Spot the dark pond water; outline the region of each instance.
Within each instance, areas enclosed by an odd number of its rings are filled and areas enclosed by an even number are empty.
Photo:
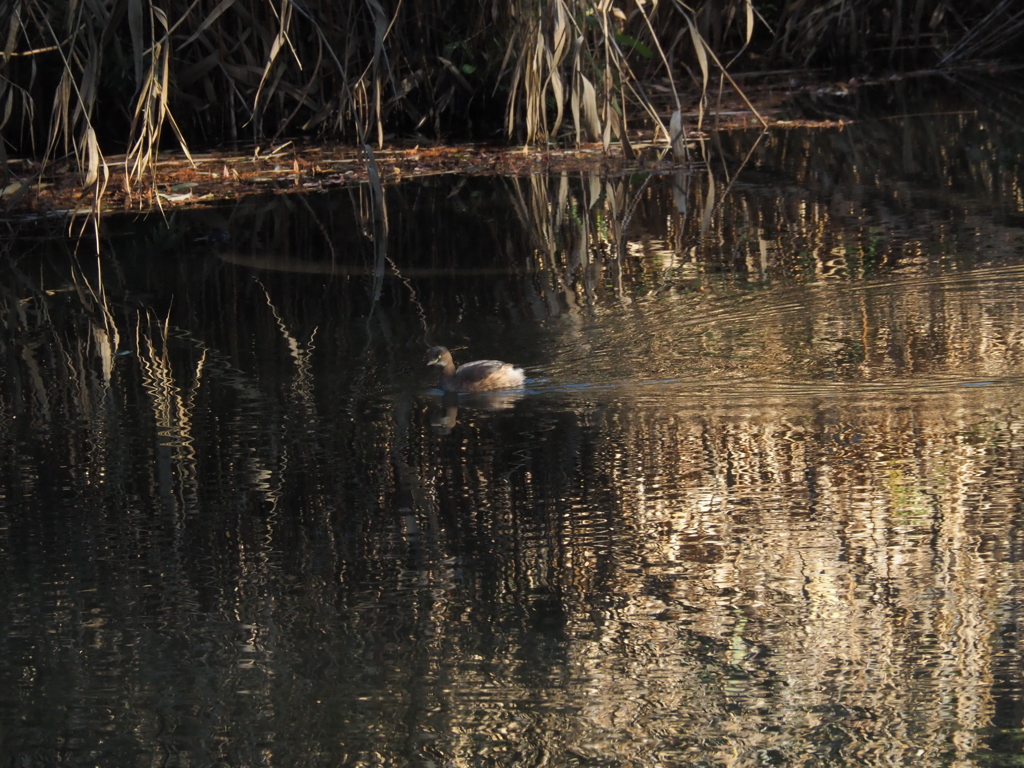
[[[499,179],[440,177],[388,187],[379,219],[366,189],[264,199],[163,219],[107,218],[102,255],[23,231],[5,240],[0,292],[0,766],[710,766],[1019,765],[1024,757],[1021,614],[1024,609],[1024,137],[1011,113],[924,99],[907,108],[897,97],[874,117],[829,130],[785,129],[714,136],[708,169],[622,176],[603,173]],[[441,342],[461,360],[494,357],[522,364],[529,377],[524,391],[444,401],[423,356]]]

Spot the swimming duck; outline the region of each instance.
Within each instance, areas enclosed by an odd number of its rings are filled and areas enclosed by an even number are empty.
[[[456,368],[449,350],[441,346],[430,348],[427,357],[427,365],[441,367],[440,387],[447,392],[456,392],[469,393],[518,388],[523,385],[525,376],[523,370],[510,364],[495,360],[480,360],[467,363]]]

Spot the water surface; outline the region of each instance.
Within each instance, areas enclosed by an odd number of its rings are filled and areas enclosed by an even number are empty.
[[[436,178],[387,188],[385,233],[364,189],[256,201],[163,220],[111,220],[100,259],[25,234],[9,243],[3,271],[0,401],[0,752],[8,765],[704,766],[1012,765],[1021,759],[1024,422],[1024,272],[1019,134],[984,109],[944,113],[864,121],[842,129],[720,135],[710,170],[493,179]],[[444,400],[423,355],[442,342],[462,360],[496,356],[526,367],[523,392]]]

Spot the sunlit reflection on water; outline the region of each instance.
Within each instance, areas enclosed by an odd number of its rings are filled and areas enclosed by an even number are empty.
[[[105,295],[80,270],[53,259],[11,275],[10,285],[31,285],[30,273],[67,281],[68,290],[29,289],[7,301],[0,398],[0,753],[9,764],[397,766],[988,765],[1018,762],[1022,715],[1020,619],[1024,437],[1024,275],[1008,228],[972,213],[908,205],[894,218],[871,212],[872,198],[903,200],[890,190],[819,178],[807,167],[800,182],[828,197],[787,202],[782,189],[737,186],[703,224],[680,212],[676,177],[635,189],[624,179],[541,177],[471,183],[464,209],[450,207],[450,187],[418,187],[414,206],[393,189],[390,251],[377,250],[334,198],[310,199],[309,222],[285,205],[237,213],[238,250],[199,261],[119,254]],[[499,356],[527,369],[523,390],[478,396],[442,396],[422,352],[435,343],[461,344],[460,359]]]
[[[966,308],[986,320],[961,326],[976,335],[955,345],[932,339],[934,355],[914,361],[914,375],[894,376],[908,356],[903,310],[865,317],[841,295],[831,303],[830,334],[844,334],[847,314],[861,322],[862,337],[887,338],[874,355],[866,346],[853,376],[821,381],[792,369],[793,332],[764,314],[733,312],[730,324],[758,323],[758,337],[743,342],[752,368],[711,374],[679,335],[676,377],[656,378],[664,358],[632,356],[638,341],[648,341],[657,328],[680,328],[655,311],[624,333],[616,318],[595,320],[588,332],[603,339],[604,355],[555,357],[515,411],[462,436],[473,441],[510,418],[525,432],[556,443],[530,466],[513,469],[511,484],[523,483],[529,507],[520,507],[514,555],[495,542],[482,557],[497,555],[512,593],[540,577],[548,606],[533,619],[549,631],[538,641],[528,621],[519,642],[557,641],[558,675],[503,695],[544,719],[545,745],[584,763],[679,764],[751,763],[911,764],[969,760],[988,748],[984,734],[997,710],[993,686],[1020,673],[1017,615],[1020,484],[1024,427],[1019,328],[1012,320],[1024,304],[1012,272],[969,280],[909,282],[876,288],[897,293],[903,308],[919,289],[942,294],[920,326],[947,326]],[[517,497],[500,502],[479,486],[470,504],[483,525],[483,509],[517,508]],[[442,481],[434,486],[441,508],[472,493],[473,481],[449,487]],[[520,652],[498,646],[491,663],[519,668]],[[467,727],[476,732],[509,719],[491,710]],[[576,414],[575,429],[558,435],[558,421],[567,411]],[[470,690],[463,693],[462,710],[479,703]],[[682,331],[700,339],[703,319]],[[819,355],[822,347],[812,332],[805,342]],[[506,747],[522,737],[490,735]],[[514,596],[529,616],[530,597]],[[561,514],[534,519],[539,507]],[[978,344],[1001,350],[990,357]]]

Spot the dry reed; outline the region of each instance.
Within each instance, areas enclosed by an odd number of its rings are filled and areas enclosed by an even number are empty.
[[[388,134],[479,137],[500,134],[526,143],[600,141],[606,149],[615,140],[630,155],[627,127],[643,125],[670,139],[664,120],[679,106],[682,92],[697,93],[701,117],[707,108],[703,93],[749,46],[761,53],[760,62],[839,65],[918,62],[946,66],[1013,50],[1024,32],[1024,13],[1008,0],[981,0],[955,17],[943,0],[912,3],[792,0],[778,4],[765,19],[751,0],[687,4],[679,0],[430,0],[413,4],[396,0],[297,3],[292,0],[112,0],[59,4],[35,0],[0,0],[0,33],[5,41],[0,60],[0,189],[9,200],[38,179],[38,170],[15,177],[8,157],[31,158],[44,166],[66,158],[81,174],[81,185],[91,194],[89,212],[97,214],[115,155],[129,187],[151,176],[162,148],[241,142],[260,145],[298,134],[383,146]],[[653,86],[662,94],[657,105],[649,92]]]

